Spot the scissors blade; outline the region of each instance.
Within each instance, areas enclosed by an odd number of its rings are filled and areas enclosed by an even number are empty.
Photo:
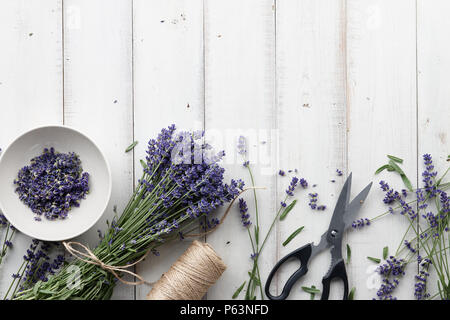
[[[350,173],[342,189],[335,207],[330,223],[327,233],[333,231],[342,232],[345,230],[344,223],[344,215],[346,211],[349,200],[351,185],[352,177],[352,173]]]
[[[357,195],[347,207],[346,211],[344,215],[344,221],[345,229],[346,229],[351,226],[353,222],[356,218],[359,211],[364,202],[367,197],[372,185],[372,181]]]

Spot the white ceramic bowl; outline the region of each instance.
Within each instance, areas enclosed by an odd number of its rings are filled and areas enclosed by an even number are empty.
[[[48,241],[61,241],[75,237],[85,232],[95,224],[104,212],[109,201],[111,193],[111,174],[108,162],[103,154],[93,141],[80,132],[68,127],[55,125],[35,128],[19,136],[3,152],[0,158],[0,208],[10,223],[21,232],[37,239]],[[90,174],[89,180],[90,192],[80,203],[80,207],[71,209],[66,220],[48,220],[42,216],[40,221],[35,221],[35,214],[24,203],[20,201],[13,182],[21,168],[29,164],[31,159],[42,154],[44,148],[54,147],[56,151],[65,153],[74,152],[79,155],[84,170]]]

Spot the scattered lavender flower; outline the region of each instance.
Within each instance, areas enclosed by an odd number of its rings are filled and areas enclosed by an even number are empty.
[[[417,251],[408,240],[404,240],[404,244],[407,249],[413,253],[416,253]]]
[[[299,182],[300,182],[301,187],[305,189],[306,188],[308,187],[308,182],[303,178],[301,178]]]
[[[341,170],[337,169],[336,168],[336,172],[338,176],[342,176],[343,174],[343,172]]]
[[[292,196],[299,181],[300,180],[296,177],[293,177],[287,190],[286,191],[287,195]]]
[[[366,218],[363,218],[353,221],[352,226],[355,229],[360,229],[366,226],[369,226],[371,223],[370,219]]]
[[[280,176],[285,176],[285,171],[284,171],[280,169],[278,173]]]
[[[316,193],[309,193],[309,197],[310,197],[309,201],[309,205],[311,208],[311,209],[315,210],[317,207],[317,202],[318,198],[317,200],[318,194]]]
[[[20,200],[26,204],[38,216],[44,215],[48,220],[62,219],[66,218],[70,209],[80,205],[80,200],[84,199],[89,192],[89,174],[82,171],[81,162],[78,156],[74,152],[66,154],[55,152],[54,148],[49,149],[45,148],[42,154],[32,159],[30,165],[24,167],[19,171],[17,179],[13,180],[16,187],[16,192],[19,196]]]

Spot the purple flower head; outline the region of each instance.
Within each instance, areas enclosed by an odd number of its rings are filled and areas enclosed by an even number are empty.
[[[285,171],[284,171],[280,169],[278,173],[280,176],[285,176]]]
[[[299,180],[297,177],[293,177],[289,185],[287,190],[286,191],[287,195],[292,196],[293,196],[295,189],[296,188],[299,181]]]
[[[251,225],[251,221],[249,220],[250,216],[248,213],[248,209],[246,201],[242,198],[239,198],[239,211],[241,215],[241,221],[243,226],[247,228],[248,227]]]
[[[371,223],[370,219],[366,218],[363,218],[353,221],[352,226],[355,229],[360,229],[366,226],[369,226]]]
[[[337,169],[336,168],[336,172],[338,176],[342,176],[343,174],[343,172],[341,170]]]
[[[438,172],[434,171],[434,166],[432,162],[432,158],[430,154],[424,154],[423,156],[425,168],[424,172],[422,174],[424,186],[425,191],[429,194],[429,198],[434,198],[437,194],[437,188],[434,182],[435,177],[436,177]]]

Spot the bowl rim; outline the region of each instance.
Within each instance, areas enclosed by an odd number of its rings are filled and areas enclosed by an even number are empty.
[[[76,129],[72,126],[56,124],[50,124],[48,125],[42,125],[34,127],[25,131],[21,133],[15,138],[9,144],[0,154],[0,166],[2,165],[2,161],[4,156],[11,147],[13,145],[20,139],[27,134],[41,129],[52,128],[58,128],[66,130],[72,131],[82,136],[88,140],[99,152],[106,166],[108,177],[108,185],[107,200],[103,208],[102,212],[89,226],[89,227],[68,237],[60,238],[53,238],[37,237],[33,235],[28,234],[22,231],[17,227],[13,225],[17,230],[26,235],[39,240],[45,241],[49,241],[53,242],[62,241],[75,238],[83,234],[92,228],[100,219],[105,213],[109,203],[111,199],[112,189],[112,175],[110,165],[104,153],[98,145],[89,136],[78,129]],[[0,197],[0,210],[3,215],[7,218],[8,222],[10,221],[2,203]]]

